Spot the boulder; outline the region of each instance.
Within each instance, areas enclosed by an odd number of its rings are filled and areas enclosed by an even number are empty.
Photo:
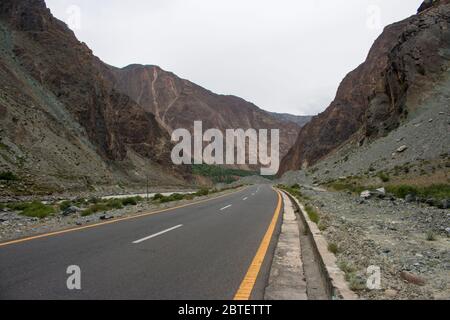
[[[371,198],[372,194],[369,190],[365,190],[367,191],[363,191],[360,196],[363,199],[367,199]]]
[[[405,281],[412,284],[420,286],[424,286],[426,283],[426,281],[422,278],[419,276],[406,271],[402,271],[404,272],[401,272],[400,277]]]
[[[74,214],[75,214],[82,211],[83,210],[75,206],[70,206],[70,207],[64,210],[62,214],[64,215],[62,216],[68,216]]]
[[[407,196],[406,194],[405,201],[408,203],[412,203],[417,201],[417,200],[416,196],[412,194],[408,194]]]
[[[439,203],[439,208],[444,209],[450,209],[450,199],[446,199],[442,200],[440,204]]]
[[[402,153],[408,149],[409,148],[405,145],[400,147],[396,150],[397,152],[398,153]]]

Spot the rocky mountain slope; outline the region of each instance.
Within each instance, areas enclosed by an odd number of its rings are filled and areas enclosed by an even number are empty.
[[[367,171],[370,162],[389,158],[401,145],[392,150],[393,146],[384,145],[378,154],[379,158],[371,157],[368,151],[374,141],[389,137],[397,130],[401,130],[406,124],[415,125],[414,118],[435,115],[431,118],[435,120],[438,112],[445,113],[440,115],[443,125],[435,126],[428,131],[424,131],[420,141],[425,145],[430,144],[434,146],[427,149],[433,151],[422,156],[435,158],[448,151],[448,143],[449,129],[446,116],[448,112],[448,82],[450,58],[450,0],[441,0],[422,7],[418,14],[387,27],[373,45],[365,62],[346,76],[339,88],[335,99],[324,113],[317,116],[302,129],[294,146],[283,160],[280,173],[310,167],[342,149],[346,149],[341,158],[337,156],[334,162],[340,162],[344,159],[352,166],[352,159],[349,149],[361,156],[368,155],[369,159],[364,165]],[[389,140],[391,144],[398,146],[399,142]],[[420,140],[411,141],[415,146]],[[396,139],[408,138],[403,136]]]
[[[7,192],[19,193],[33,192],[33,187],[39,190],[55,191],[97,185],[116,185],[125,182],[142,182],[148,174],[153,184],[164,181],[168,184],[180,184],[186,174],[178,169],[170,167],[171,144],[169,135],[152,114],[127,96],[115,90],[113,84],[103,73],[109,68],[95,57],[86,45],[78,41],[72,31],[63,23],[53,17],[42,0],[5,0],[0,3],[0,30],[1,46],[0,57],[1,89],[0,100],[1,144],[0,171],[13,171],[25,184]]]
[[[218,95],[154,66],[131,65],[122,69],[115,68],[104,63],[83,43],[79,42],[72,31],[64,23],[53,17],[44,0],[1,0],[0,5],[0,139],[0,173],[6,177],[0,185],[0,194],[12,195],[42,192],[46,193],[111,187],[119,189],[146,184],[147,176],[152,185],[184,185],[193,181],[189,167],[173,166],[169,156],[173,145],[170,140],[170,133],[176,128],[191,128],[195,120],[203,120],[204,129],[215,128],[224,130],[232,128],[281,129],[281,151],[284,155],[294,143],[300,128],[294,123],[277,119],[254,105],[238,97]]]
[[[193,129],[194,120],[202,120],[204,130],[212,128],[221,130],[242,128],[243,129],[280,129],[280,153],[283,157],[295,142],[300,128],[295,122],[277,117],[238,97],[215,94],[189,81],[180,78],[175,75],[156,66],[131,65],[122,69],[110,67],[117,90],[129,96],[148,111],[154,114],[158,122],[170,132],[179,128]]]

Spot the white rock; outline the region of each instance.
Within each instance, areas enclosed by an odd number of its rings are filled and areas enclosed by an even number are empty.
[[[408,149],[409,148],[405,145],[400,147],[397,149],[398,154],[399,153],[402,153]]]
[[[371,192],[368,190],[364,191],[363,191],[360,196],[361,198],[365,199],[369,199],[371,196]]]

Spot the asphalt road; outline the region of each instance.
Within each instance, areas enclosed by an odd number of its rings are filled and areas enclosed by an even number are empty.
[[[241,191],[213,200],[156,214],[32,240],[0,246],[0,299],[141,299],[164,300],[233,299],[244,281],[266,234],[274,219],[279,200],[278,194],[269,186],[253,186]],[[262,298],[280,222],[278,218],[276,228],[251,294],[251,298]],[[66,272],[71,264],[81,268],[81,290],[69,290],[66,283],[69,276]]]

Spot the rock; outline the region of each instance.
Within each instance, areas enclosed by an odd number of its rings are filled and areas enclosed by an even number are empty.
[[[403,271],[402,273],[401,271],[400,277],[405,281],[412,284],[420,286],[424,286],[426,283],[426,281],[422,278],[419,276],[409,272],[405,271]]]
[[[412,194],[408,194],[407,196],[406,194],[405,201],[408,203],[412,203],[417,201],[417,200],[416,196]]]
[[[385,198],[386,194],[386,192],[385,188],[378,188],[380,189],[375,189],[377,190],[370,192],[373,193],[371,194],[380,198]]]
[[[409,148],[405,145],[400,147],[396,150],[397,152],[398,153],[402,153],[408,149]]]
[[[391,298],[395,298],[393,297],[397,296],[398,292],[395,290],[391,289],[387,289],[386,291],[385,289],[385,293],[384,291],[386,297]]]
[[[430,199],[426,199],[425,203],[429,205],[429,206],[433,206],[438,207],[439,205],[438,201],[432,198],[428,198]]]
[[[100,220],[109,220],[114,218],[114,216],[110,215],[102,215],[101,217],[100,215]]]
[[[439,205],[439,208],[444,209],[450,209],[450,199],[445,199],[444,201],[443,199]]]
[[[370,199],[372,195],[370,191],[368,190],[364,191],[363,191],[360,196],[363,199]]]
[[[72,206],[63,211],[62,215],[64,216],[68,216],[74,214],[75,214],[82,211],[81,209],[75,206]]]

